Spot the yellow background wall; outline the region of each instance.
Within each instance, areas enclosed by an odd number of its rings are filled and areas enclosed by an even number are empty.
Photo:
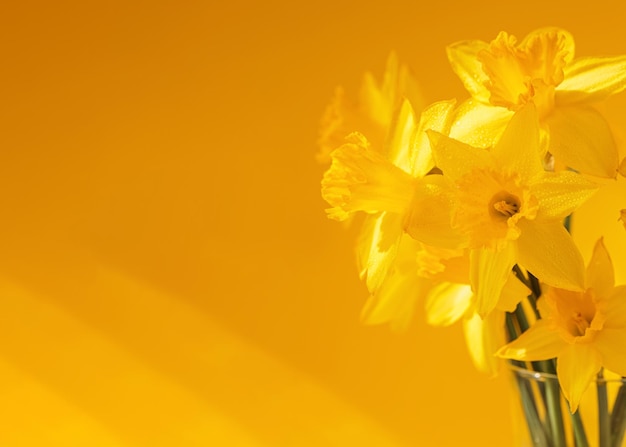
[[[391,49],[413,68],[428,102],[466,95],[447,63],[444,46],[461,39],[491,39],[502,29],[521,37],[534,28],[549,25],[563,26],[575,35],[578,55],[626,54],[625,7],[613,2],[495,2],[340,2],[234,1],[229,3],[141,1],[11,2],[0,7],[0,436],[1,446],[508,446],[511,429],[507,380],[485,378],[472,369],[458,328],[429,329],[419,315],[408,334],[393,334],[385,327],[363,327],[357,319],[367,293],[357,277],[353,254],[354,232],[326,219],[319,188],[323,167],[315,162],[317,123],[337,84],[354,96],[364,70],[380,76]],[[617,127],[626,124],[622,98],[609,103]]]

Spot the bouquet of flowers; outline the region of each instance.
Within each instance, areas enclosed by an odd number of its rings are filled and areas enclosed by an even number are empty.
[[[466,101],[444,100],[424,107],[419,87],[409,71],[392,53],[381,85],[369,73],[365,76],[358,101],[351,102],[339,88],[321,123],[318,160],[329,165],[322,179],[322,196],[329,204],[328,217],[362,227],[357,245],[359,271],[370,293],[361,316],[367,324],[389,323],[396,328],[407,327],[415,311],[424,311],[428,322],[437,326],[462,321],[468,349],[476,368],[495,375],[504,361],[543,380],[532,386],[518,375],[517,384],[532,443],[537,446],[591,445],[622,446],[626,425],[626,385],[607,392],[607,378],[626,376],[626,285],[616,285],[613,264],[603,237],[598,239],[587,266],[571,233],[578,231],[576,219],[578,207],[626,173],[611,126],[598,107],[607,98],[626,89],[626,56],[574,58],[574,39],[565,29],[545,28],[532,32],[521,41],[503,31],[492,42],[464,41],[449,46],[446,51],[451,65],[471,96]],[[593,438],[580,416],[579,406],[591,384],[596,383],[597,438]],[[606,202],[612,221],[596,225],[619,225],[626,214],[626,196]],[[569,406],[561,403],[561,392]]]

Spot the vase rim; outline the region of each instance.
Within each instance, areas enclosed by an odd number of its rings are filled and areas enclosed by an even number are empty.
[[[527,378],[531,378],[538,381],[558,380],[557,376],[556,374],[534,371],[530,369],[510,364],[508,364],[508,368],[515,374],[522,377]],[[626,384],[626,377],[616,378],[605,378],[599,379],[595,377],[593,382],[615,383],[619,383]]]

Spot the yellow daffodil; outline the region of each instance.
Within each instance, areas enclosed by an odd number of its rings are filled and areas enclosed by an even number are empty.
[[[424,131],[433,127],[447,133],[455,101],[445,101],[433,104],[422,113],[419,123],[415,122],[413,109],[408,101],[404,101],[396,119],[387,154],[372,149],[365,137],[359,134],[350,135],[345,144],[331,153],[332,163],[322,179],[322,197],[333,207],[327,210],[329,218],[344,220],[356,212],[364,212],[370,215],[364,223],[358,249],[361,275],[367,279],[368,290],[376,295],[394,261],[405,226],[406,215],[417,191],[428,187],[431,176],[425,176],[434,166],[427,136]]]
[[[582,396],[589,384],[602,367],[626,377],[626,286],[614,286],[614,275],[612,262],[602,240],[598,240],[586,272],[587,288],[579,293],[557,288],[549,288],[539,300],[538,305],[542,318],[516,340],[503,347],[498,353],[500,357],[528,361],[535,361],[557,358],[557,375],[564,394],[569,402],[571,411],[575,412]]]
[[[438,183],[431,181],[430,188],[423,188],[413,197],[413,207],[408,217],[407,232],[420,241],[438,240],[440,246],[452,248],[468,247],[470,251],[470,280],[476,299],[476,310],[483,318],[494,308],[513,266],[517,263],[548,284],[570,290],[582,290],[584,283],[584,265],[581,255],[562,224],[562,219],[573,211],[595,191],[595,185],[574,172],[544,172],[540,156],[539,127],[535,108],[531,103],[516,113],[492,150],[479,149],[430,131],[433,154],[436,164],[444,174]]]
[[[574,40],[568,32],[557,28],[547,28],[532,32],[518,44],[515,38],[503,31],[490,43],[475,40],[456,43],[446,48],[450,63],[472,97],[459,107],[456,121],[449,135],[474,146],[491,147],[502,132],[513,113],[529,103],[535,104],[542,124],[542,136],[547,150],[554,155],[559,166],[567,166],[588,174],[614,178],[619,164],[617,148],[606,120],[592,105],[622,91],[626,86],[626,56],[574,58]]]
[[[343,88],[337,88],[333,100],[324,113],[320,125],[318,143],[320,150],[317,156],[318,160],[325,163],[330,161],[330,152],[342,145],[346,136],[357,131],[366,137],[374,149],[383,152],[386,139],[393,126],[392,122],[395,115],[405,99],[417,110],[422,109],[424,105],[418,84],[406,66],[399,63],[396,55],[392,52],[388,59],[382,82],[379,86],[373,75],[369,72],[365,74],[357,102],[353,103],[346,96]]]

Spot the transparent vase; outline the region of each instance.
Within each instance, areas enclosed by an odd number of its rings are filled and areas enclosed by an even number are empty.
[[[591,384],[583,396],[579,408],[573,415],[570,411],[569,405],[562,395],[557,377],[553,374],[538,372],[511,364],[510,368],[516,395],[513,401],[513,414],[514,446],[525,447],[626,447],[625,433],[626,429],[626,379],[618,377],[598,377]]]

